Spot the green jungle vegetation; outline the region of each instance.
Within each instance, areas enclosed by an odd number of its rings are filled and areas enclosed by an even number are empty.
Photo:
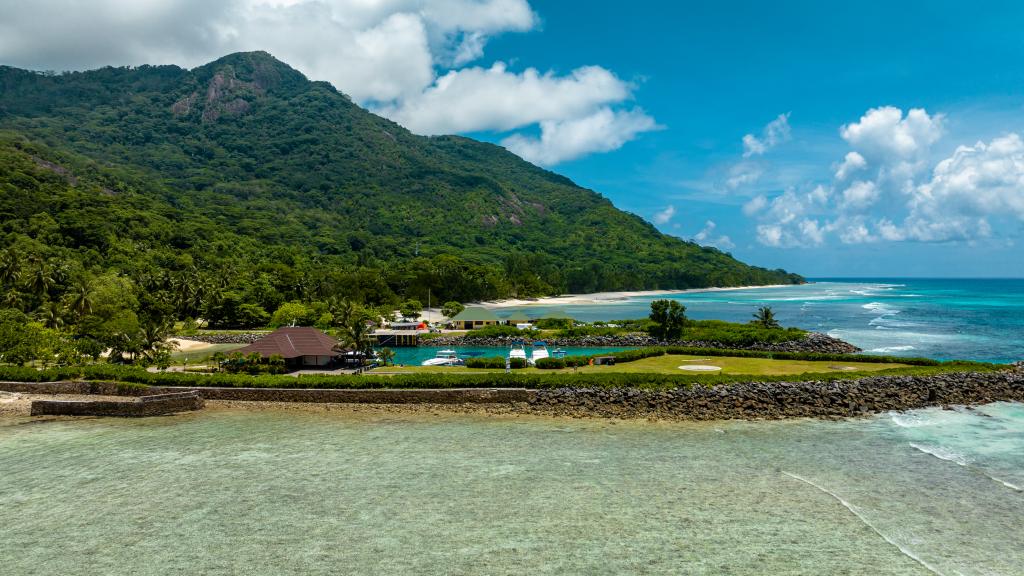
[[[296,322],[333,326],[348,305],[371,311],[413,299],[440,303],[573,292],[799,283],[798,275],[749,266],[718,250],[664,235],[639,217],[617,210],[607,199],[556,174],[527,163],[498,146],[454,136],[422,137],[363,109],[325,82],[314,82],[264,52],[234,54],[189,71],[175,66],[110,67],[87,72],[48,74],[0,66],[0,306],[10,312],[5,322],[37,322],[36,349],[48,347],[56,358],[96,358],[100,350],[112,349],[114,361],[156,361],[167,353],[158,345],[175,320],[204,319],[206,327],[232,329]],[[0,363],[24,358],[24,347]]]

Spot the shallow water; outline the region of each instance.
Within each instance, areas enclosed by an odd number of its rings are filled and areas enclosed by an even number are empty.
[[[869,353],[1004,362],[1024,359],[1024,279],[907,279],[851,280],[819,279],[807,285],[622,298],[616,301],[594,304],[546,306],[537,305],[501,310],[503,315],[515,310],[530,315],[541,315],[553,309],[562,310],[581,320],[587,321],[646,317],[652,299],[675,298],[687,307],[687,316],[698,319],[716,319],[746,322],[759,306],[770,305],[783,324],[827,333],[855,344]]]
[[[401,573],[496,574],[679,574],[1024,574],[1024,494],[1012,487],[1024,483],[1024,405],[994,404],[975,411],[926,410],[847,421],[725,422],[694,424],[491,417],[220,411],[138,420],[0,421],[0,565],[4,574],[397,574]]]

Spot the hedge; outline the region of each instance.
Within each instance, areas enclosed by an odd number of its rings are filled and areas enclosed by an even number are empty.
[[[537,389],[570,387],[581,388],[591,387],[604,388],[622,387],[666,389],[694,385],[711,385],[753,381],[776,382],[809,380],[826,381],[858,378],[868,376],[925,374],[956,371],[988,371],[1006,368],[1000,365],[966,362],[949,362],[911,367],[903,367],[873,372],[842,372],[779,376],[760,376],[724,374],[704,375],[612,372],[562,373],[533,372],[468,374],[425,372],[390,376],[356,375],[329,376],[325,375],[282,376],[274,375],[213,374],[209,375],[177,372],[155,373],[138,368],[106,364],[40,370],[0,365],[0,380],[30,382],[68,380],[106,381],[158,386],[203,387],[370,389],[391,388],[400,389],[447,388],[528,388]]]
[[[464,361],[467,368],[490,369],[504,369],[506,358],[499,356],[495,357],[469,358]],[[527,361],[523,358],[512,358],[509,362],[511,368],[516,369],[527,368]]]

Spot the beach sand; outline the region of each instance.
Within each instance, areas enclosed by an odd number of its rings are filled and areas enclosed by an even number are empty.
[[[781,287],[785,285],[764,285],[762,286],[749,286],[676,290],[628,291],[594,293],[588,294],[573,294],[560,296],[531,299],[512,299],[483,302],[478,304],[484,307],[494,309],[518,307],[571,305],[588,304],[592,305],[625,300],[638,297],[679,295],[680,294],[710,292],[742,290],[748,289]]]

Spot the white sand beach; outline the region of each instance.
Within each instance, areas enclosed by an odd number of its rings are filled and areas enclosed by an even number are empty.
[[[529,299],[510,299],[494,301],[481,302],[477,304],[487,308],[496,309],[535,306],[550,306],[600,304],[627,300],[638,297],[675,295],[693,293],[742,290],[749,289],[780,287],[784,285],[764,285],[762,286],[718,287],[680,290],[624,291],[584,294],[572,294],[560,296]]]

